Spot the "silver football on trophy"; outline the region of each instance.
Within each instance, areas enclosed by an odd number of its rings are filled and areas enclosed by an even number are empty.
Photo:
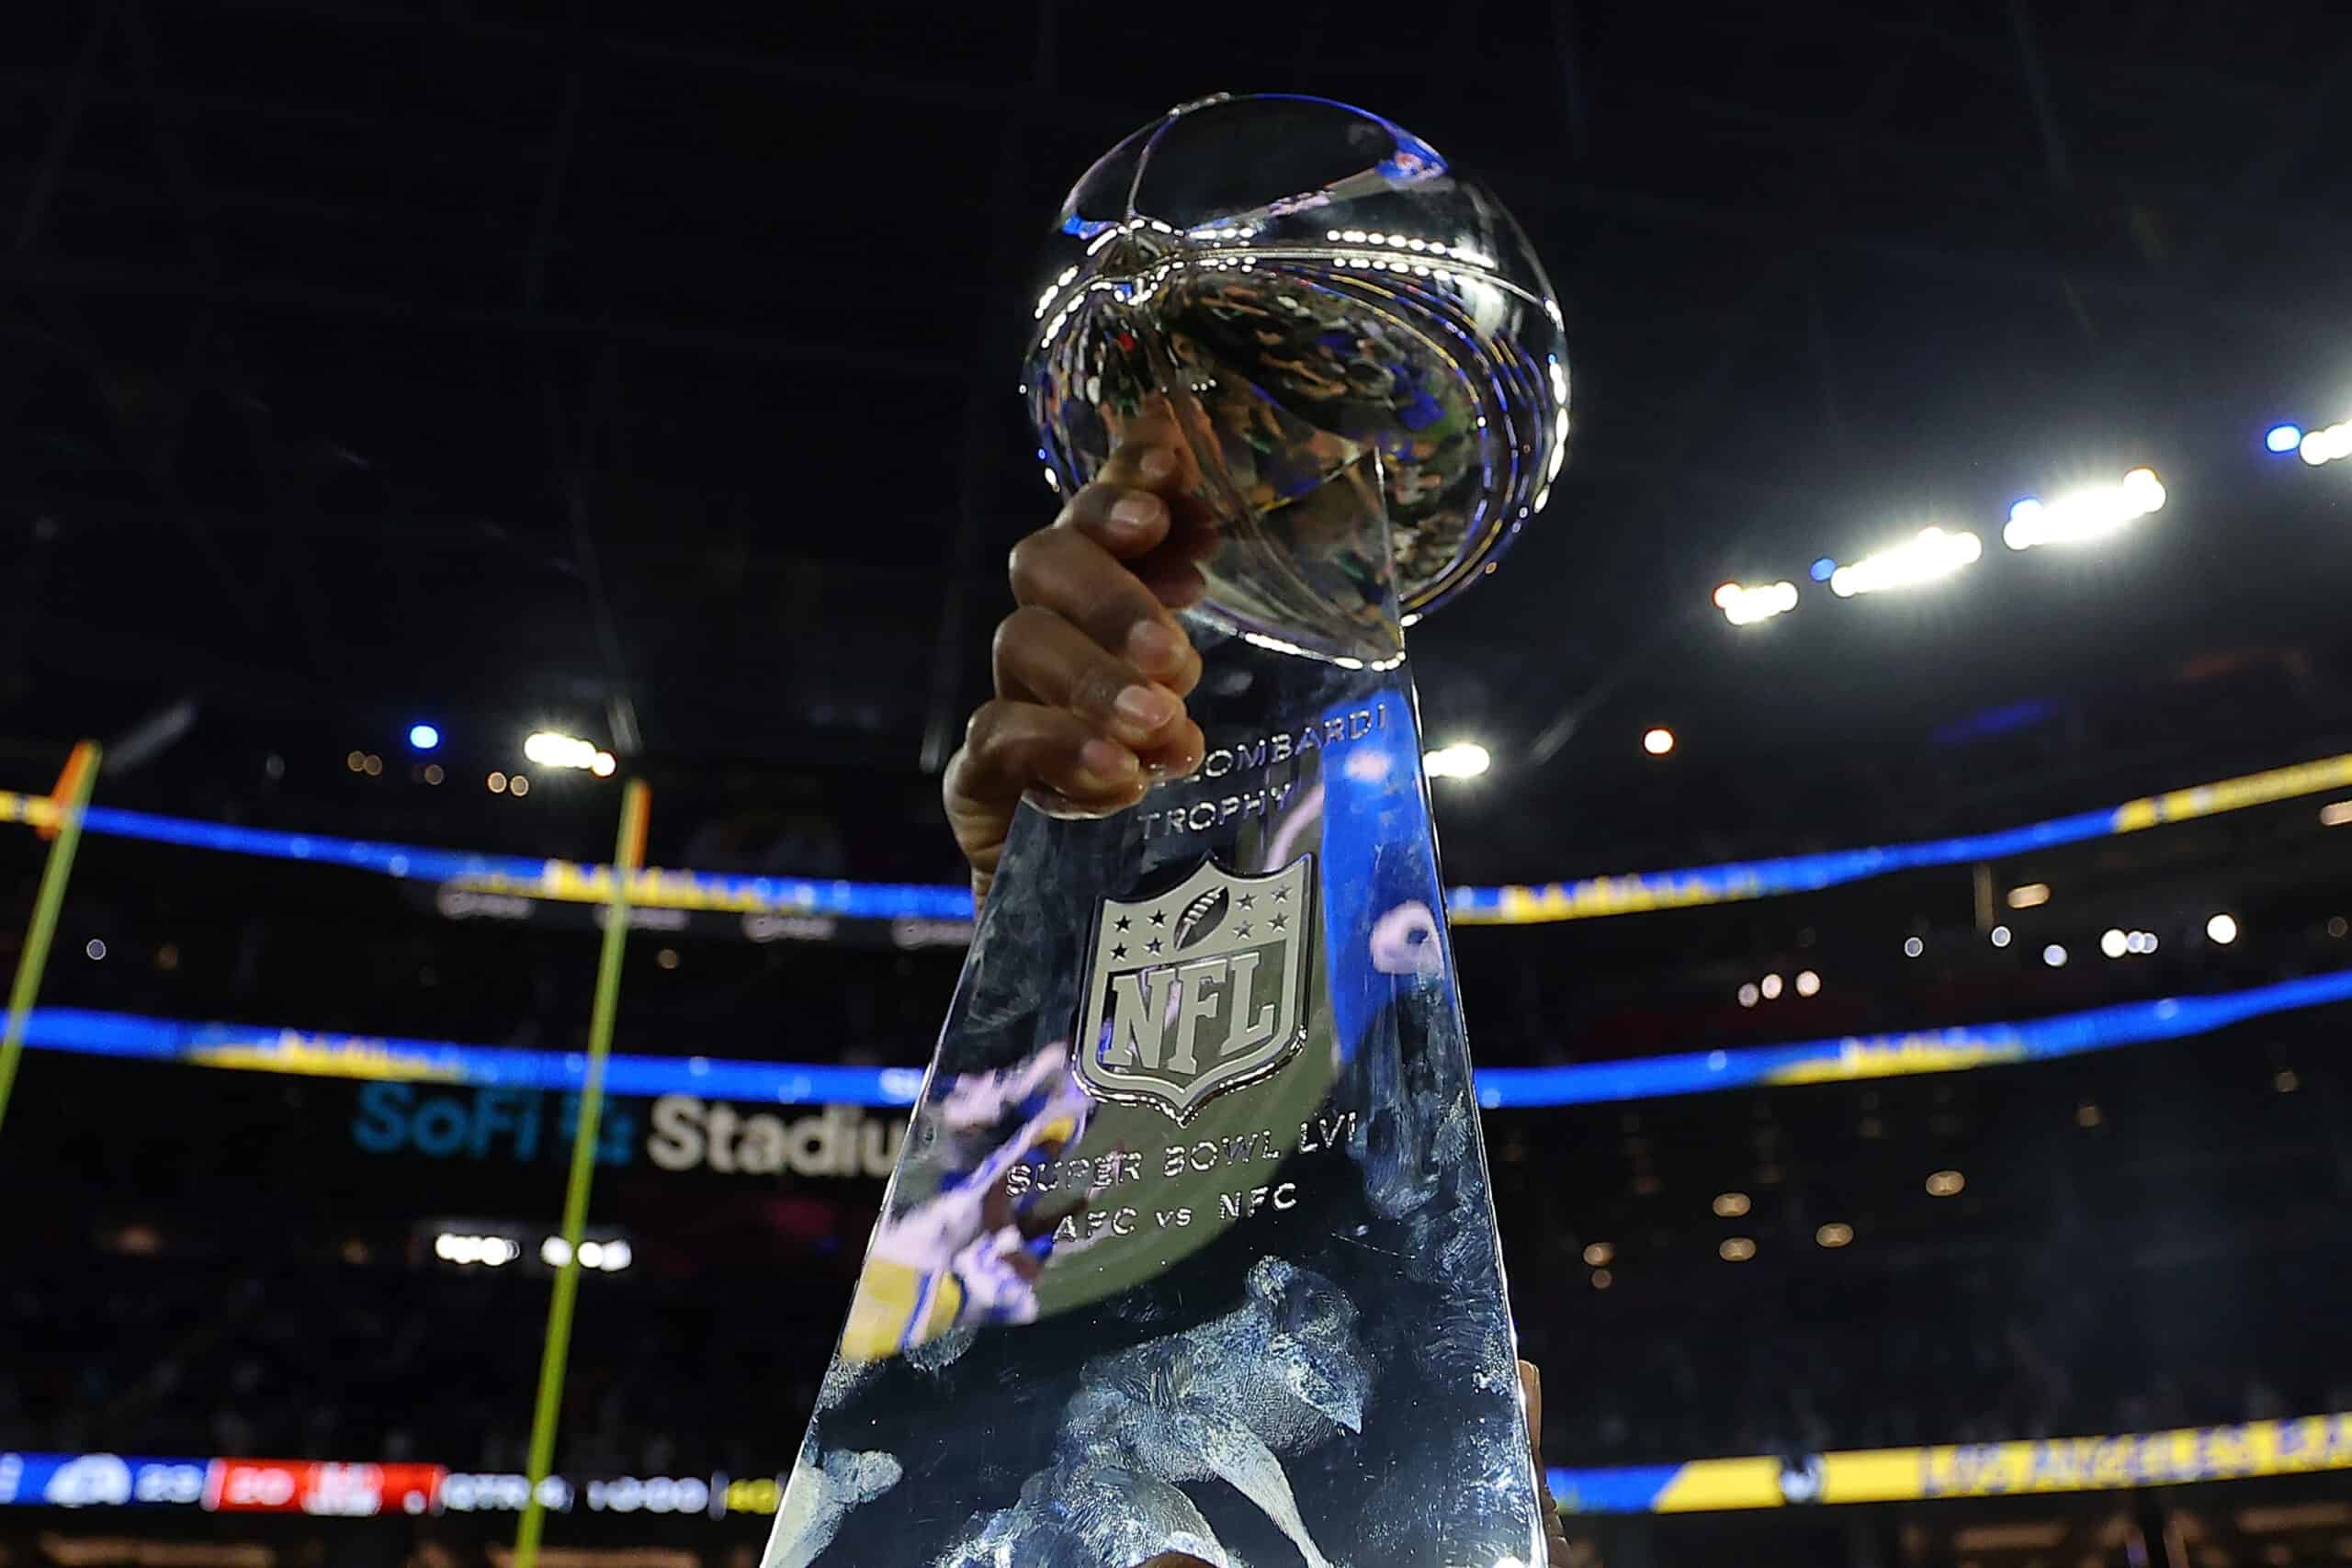
[[[1420,139],[1373,113],[1305,96],[1217,96],[1178,107],[1131,135],[1094,164],[1067,197],[1037,293],[1023,383],[1050,482],[1066,492],[1091,478],[1137,412],[1161,401],[1178,416],[1199,471],[1188,477],[1227,537],[1206,567],[1208,608],[1231,627],[1283,640],[1306,634],[1330,652],[1381,619],[1420,615],[1476,580],[1549,498],[1569,432],[1561,312],[1527,240],[1500,204]],[[1369,502],[1385,511],[1388,547],[1351,549],[1348,513]]]

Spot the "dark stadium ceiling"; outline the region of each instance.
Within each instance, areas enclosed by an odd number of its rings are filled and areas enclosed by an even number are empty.
[[[434,712],[499,726],[560,712],[661,765],[933,766],[982,684],[1005,547],[1049,514],[1012,389],[1032,250],[1069,180],[1152,112],[1220,86],[1296,88],[1372,105],[1497,186],[1534,236],[1567,309],[1578,421],[1575,454],[1550,510],[1494,579],[1415,640],[1432,736],[1480,738],[1498,756],[1483,807],[1503,836],[1537,797],[1555,839],[1531,876],[1748,829],[1815,839],[2063,805],[2346,747],[2352,472],[2262,457],[2266,423],[2352,416],[2352,28],[2330,0],[2267,5],[1482,5],[665,7],[103,0],[12,17],[0,115],[0,733],[19,743],[123,722],[176,694],[253,721]],[[2144,463],[2162,470],[2173,503],[2125,540],[2088,555],[2000,550],[1997,525],[2015,497]],[[1933,518],[1980,531],[1987,558],[1947,587],[1840,603],[1804,581],[1816,556],[1849,559]],[[1736,631],[1707,603],[1716,582],[1787,577],[1808,591],[1797,615]],[[1982,752],[1928,739],[1985,713],[2032,716]],[[1671,775],[1636,745],[1651,722],[1685,736]]]

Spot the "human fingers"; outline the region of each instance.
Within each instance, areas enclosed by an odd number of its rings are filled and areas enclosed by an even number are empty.
[[[1019,606],[1000,626],[991,649],[996,690],[1009,698],[1037,703],[1074,713],[1097,733],[1118,741],[1141,755],[1177,739],[1175,728],[1185,718],[1184,703],[1174,691],[1146,675],[1127,660],[1114,656],[1063,615],[1043,605]]]
[[[1553,1568],[1566,1568],[1570,1551],[1564,1523],[1548,1483],[1548,1473],[1541,1451],[1543,1403],[1541,1374],[1532,1363],[1521,1359],[1517,1365],[1524,1395],[1531,1454],[1542,1515],[1546,1554]]]
[[[1101,543],[1077,528],[1053,527],[1030,535],[1014,547],[1008,567],[1016,603],[1053,611],[1085,633],[1100,649],[1128,660],[1135,668],[1180,695],[1189,692],[1199,677],[1200,660],[1180,622],[1147,583]]]
[[[1108,813],[1140,800],[1147,781],[1133,750],[1095,733],[1074,712],[1000,697],[979,706],[967,725],[965,743],[950,760],[943,779],[943,797],[952,831],[975,870],[976,895],[986,897],[1013,814],[1024,791],[1040,783],[1083,807]]]

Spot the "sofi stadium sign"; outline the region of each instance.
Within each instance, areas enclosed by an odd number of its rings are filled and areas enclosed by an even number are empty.
[[[708,1170],[724,1174],[842,1179],[887,1178],[893,1168],[904,1134],[903,1122],[851,1105],[769,1111],[678,1092],[646,1102],[617,1100],[607,1108],[600,1127],[596,1159],[605,1166],[629,1166],[639,1157],[664,1171]],[[434,1158],[505,1159],[520,1163],[566,1159],[578,1121],[578,1096],[496,1088],[449,1090],[403,1081],[364,1085],[350,1132],[356,1146],[372,1154],[413,1154]]]
[[[530,1495],[530,1481],[521,1474],[460,1472],[424,1463],[359,1463],[226,1458],[184,1459],[0,1451],[0,1505],[74,1509],[152,1506],[224,1513],[300,1514],[319,1517],[517,1512]],[[555,1512],[670,1515],[775,1514],[781,1499],[781,1476],[611,1476],[577,1482],[555,1475],[543,1478],[537,1491],[543,1506]]]

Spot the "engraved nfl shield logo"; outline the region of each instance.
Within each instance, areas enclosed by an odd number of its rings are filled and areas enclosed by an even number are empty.
[[[1257,876],[1237,875],[1207,859],[1184,880],[1152,898],[1102,900],[1096,918],[1080,1028],[1073,1040],[1073,1066],[1082,1088],[1100,1100],[1156,1107],[1182,1125],[1213,1097],[1265,1077],[1287,1063],[1306,1035],[1310,939],[1315,905],[1313,856],[1305,855],[1279,871]]]

